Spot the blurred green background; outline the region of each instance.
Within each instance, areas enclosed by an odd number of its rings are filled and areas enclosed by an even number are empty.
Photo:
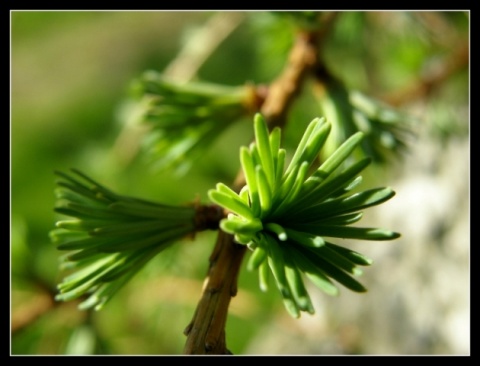
[[[207,201],[206,192],[219,181],[231,183],[239,167],[238,147],[251,141],[251,121],[237,122],[217,141],[188,175],[179,177],[169,173],[152,171],[141,153],[135,154],[134,133],[123,141],[130,83],[146,69],[165,70],[191,38],[218,12],[117,11],[11,11],[11,289],[11,355],[52,354],[181,354],[186,339],[182,332],[194,314],[216,233],[200,233],[195,240],[177,244],[147,265],[101,312],[78,312],[75,303],[56,303],[51,300],[59,280],[58,253],[49,240],[48,233],[54,226],[54,170],[77,168],[122,194],[175,204],[198,199]],[[235,354],[462,354],[470,353],[469,262],[469,13],[465,11],[443,12],[342,12],[327,39],[322,53],[328,67],[350,87],[394,103],[397,107],[415,118],[416,139],[406,157],[385,167],[373,167],[364,185],[390,185],[397,191],[398,198],[365,219],[402,233],[402,238],[390,244],[360,243],[357,248],[377,261],[366,270],[363,282],[371,292],[364,295],[351,294],[344,290],[339,298],[330,298],[314,289],[317,314],[290,320],[275,290],[264,294],[258,289],[256,275],[242,270],[239,295],[232,300],[226,332],[228,348]],[[221,13],[236,24],[231,34],[215,48],[197,72],[198,79],[231,85],[271,82],[284,66],[294,34],[288,19],[267,12]],[[307,91],[292,108],[291,118],[300,121],[286,129],[285,147],[294,147],[305,125],[321,112]]]

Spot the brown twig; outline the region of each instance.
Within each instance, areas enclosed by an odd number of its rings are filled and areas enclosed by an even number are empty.
[[[440,85],[441,85],[450,77],[460,70],[468,66],[469,60],[469,47],[468,43],[462,43],[452,52],[450,56],[443,61],[438,67],[432,69],[429,73],[422,75],[409,86],[380,98],[386,102],[393,106],[398,106],[413,100],[417,100],[429,95],[433,91]]]
[[[18,333],[32,324],[44,315],[57,306],[53,296],[48,293],[40,293],[34,297],[34,301],[33,301],[18,308],[12,313],[11,320],[11,334],[12,336]]]
[[[237,280],[241,264],[246,251],[246,246],[236,244],[231,235],[219,231],[216,244],[210,259],[210,264],[202,295],[192,320],[185,330],[187,340],[184,350],[184,354],[231,354],[226,345],[225,334],[225,328],[230,300],[237,292]],[[261,108],[261,112],[267,121],[270,129],[276,126],[284,126],[290,105],[299,92],[308,74],[312,71],[317,60],[318,48],[318,33],[308,32],[302,32],[298,36],[291,51],[287,65],[277,80],[271,84],[266,98]],[[244,178],[240,172],[232,186],[238,192],[245,183]]]
[[[12,307],[11,324],[11,335],[13,336],[29,326],[39,319],[44,315],[57,307],[59,303],[55,301],[55,290],[42,279],[37,276],[33,273],[27,273],[27,279],[29,283],[34,285],[36,292],[34,296],[34,300],[26,304],[14,309]]]

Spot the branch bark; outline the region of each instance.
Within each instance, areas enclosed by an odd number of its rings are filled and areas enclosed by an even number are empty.
[[[215,247],[210,259],[210,264],[204,286],[202,295],[192,320],[184,332],[187,337],[184,354],[231,354],[226,345],[225,334],[225,329],[230,301],[236,295],[239,270],[246,251],[246,246],[234,243],[233,236],[219,231]],[[276,126],[284,126],[290,105],[300,91],[308,74],[313,70],[317,61],[318,49],[318,33],[308,32],[300,32],[291,50],[287,64],[279,77],[273,82],[269,88],[267,96],[261,108],[261,112],[267,121],[270,129]],[[233,189],[238,192],[246,183],[241,171],[234,182]]]

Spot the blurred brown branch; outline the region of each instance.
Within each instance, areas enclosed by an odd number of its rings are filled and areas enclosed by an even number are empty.
[[[17,333],[26,328],[36,321],[45,314],[56,307],[57,305],[52,295],[48,293],[42,292],[34,296],[32,301],[16,309],[12,309],[11,322],[11,334],[12,336]]]
[[[32,301],[17,308],[13,308],[13,304],[11,311],[11,334],[13,335],[29,326],[50,311],[56,308],[60,304],[55,301],[55,292],[52,287],[33,273],[29,273],[27,276],[28,283],[33,285],[35,293],[34,293]]]
[[[381,97],[386,102],[393,106],[398,106],[408,102],[429,96],[433,92],[441,86],[446,80],[459,71],[469,66],[469,45],[467,42],[463,42],[447,57],[435,67],[431,68],[428,72],[422,75],[410,85],[402,89]]]
[[[71,306],[76,307],[80,301],[76,300],[71,303],[59,302],[55,301],[56,292],[55,288],[34,273],[28,273],[26,276],[27,283],[32,286],[34,292],[31,296],[31,300],[18,307],[11,306],[11,335],[13,336],[33,324],[47,314],[64,306]]]

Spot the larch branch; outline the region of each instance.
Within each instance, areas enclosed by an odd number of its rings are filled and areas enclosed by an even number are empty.
[[[231,354],[226,345],[225,334],[225,329],[230,301],[237,294],[237,280],[242,261],[246,252],[246,246],[235,243],[232,235],[219,231],[215,247],[210,258],[210,264],[202,295],[192,320],[185,330],[187,338],[184,354]],[[271,128],[285,125],[287,114],[292,102],[299,93],[307,75],[313,70],[317,60],[317,33],[300,32],[291,50],[287,64],[280,76],[270,85],[266,98],[261,108],[261,112]],[[232,187],[238,192],[245,184],[244,177],[239,173]]]

